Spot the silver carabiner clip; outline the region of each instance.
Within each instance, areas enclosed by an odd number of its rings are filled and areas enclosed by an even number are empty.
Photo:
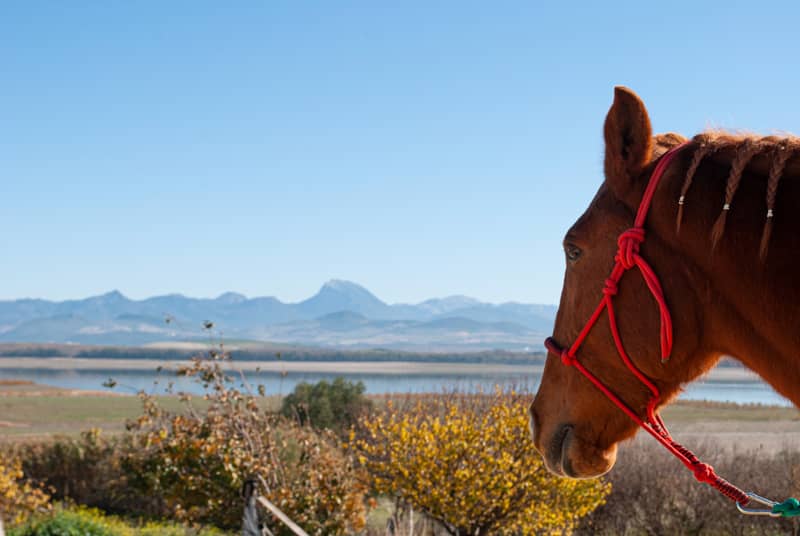
[[[741,513],[747,515],[777,517],[781,517],[781,513],[773,513],[772,508],[779,503],[763,497],[751,492],[746,493],[750,501],[754,501],[770,508],[769,509],[747,508],[741,505],[741,503],[737,502],[736,503],[737,510]]]

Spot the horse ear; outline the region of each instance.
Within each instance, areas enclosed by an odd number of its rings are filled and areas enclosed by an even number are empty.
[[[612,186],[617,185],[624,191],[630,187],[650,160],[652,153],[652,130],[648,113],[641,99],[632,91],[626,87],[618,86],[615,90],[614,101],[607,115],[604,127],[604,133],[606,149],[604,166],[606,178]]]

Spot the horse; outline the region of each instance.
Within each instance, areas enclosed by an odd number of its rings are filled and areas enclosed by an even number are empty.
[[[732,356],[800,408],[800,276],[800,234],[796,225],[800,195],[800,138],[705,131],[689,139],[675,133],[654,135],[644,102],[629,88],[617,87],[604,126],[604,179],[588,208],[567,232],[563,240],[566,268],[560,303],[540,385],[529,411],[532,439],[550,473],[571,478],[595,478],[608,472],[616,461],[618,443],[635,435],[638,421],[660,420],[657,411],[677,397],[683,386],[708,372],[724,356]],[[655,279],[634,268],[631,253],[645,260]],[[644,204],[643,225],[636,232],[634,220]],[[613,310],[596,308],[604,299],[613,304]],[[658,182],[648,188],[655,172]],[[584,329],[590,319],[595,323]]]

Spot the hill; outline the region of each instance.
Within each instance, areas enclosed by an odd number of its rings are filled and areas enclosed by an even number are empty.
[[[430,299],[417,304],[388,304],[360,285],[349,281],[331,280],[323,285],[315,295],[296,303],[285,303],[271,296],[250,298],[234,292],[227,292],[216,298],[194,298],[175,293],[133,301],[117,290],[98,296],[58,302],[36,299],[0,301],[0,342],[63,343],[113,345],[140,345],[164,341],[201,340],[208,337],[205,327],[211,321],[214,332],[221,332],[228,338],[359,349],[378,347],[411,350],[460,351],[498,348],[517,351],[540,350],[542,340],[552,328],[556,307],[551,305],[514,303],[490,304],[465,296],[454,296]]]

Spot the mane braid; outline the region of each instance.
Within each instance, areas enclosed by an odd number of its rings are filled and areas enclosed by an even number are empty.
[[[762,263],[766,258],[769,242],[771,235],[774,216],[774,207],[778,185],[786,165],[793,152],[789,142],[783,141],[773,149],[774,158],[771,165],[768,179],[766,197],[767,212],[760,245],[759,256]]]
[[[746,138],[737,149],[737,153],[731,165],[731,171],[726,184],[724,206],[713,227],[711,233],[712,251],[713,251],[724,233],[727,216],[730,210],[732,201],[739,186],[744,170],[749,162],[761,149],[761,144],[756,142],[752,139]]]
[[[683,217],[685,198],[694,178],[696,172],[702,160],[709,154],[713,152],[716,148],[711,144],[708,135],[699,135],[694,139],[700,144],[695,151],[682,186],[678,203],[678,210],[676,224],[676,234],[679,234]]]

